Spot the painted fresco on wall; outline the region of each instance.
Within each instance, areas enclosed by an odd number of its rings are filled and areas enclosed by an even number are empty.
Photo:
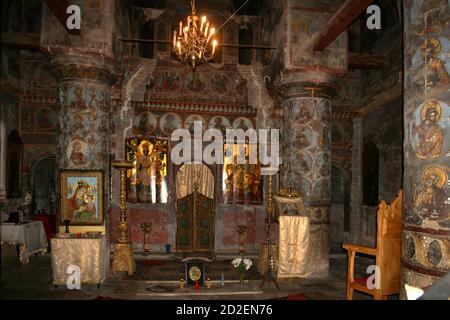
[[[437,158],[446,154],[450,153],[450,140],[445,138],[446,136],[450,136],[450,107],[442,101],[428,100],[418,107],[415,112],[414,112],[410,131],[413,148],[417,157],[421,159],[426,159]]]
[[[92,151],[90,146],[83,138],[79,137],[72,140],[69,144],[67,151],[67,157],[73,164],[78,165],[86,165],[91,161],[92,157]]]
[[[297,166],[294,166],[294,172],[301,176],[309,173],[311,169],[313,166],[313,162],[309,154],[304,152],[300,151],[296,153]]]
[[[311,143],[313,139],[313,133],[311,129],[307,127],[301,127],[298,129],[297,138],[294,142],[294,147],[299,150],[303,149],[308,148]]]
[[[57,116],[57,106],[53,105],[39,105],[34,104],[30,105],[22,105],[21,110],[21,124],[22,132],[33,133],[52,133],[56,130]]]
[[[262,204],[263,199],[262,190],[261,164],[249,164],[249,144],[242,145],[234,144],[232,153],[233,163],[230,163],[230,159],[227,157],[224,151],[223,187],[224,201],[225,204]],[[240,152],[244,152],[244,156],[246,160],[246,164],[238,164],[238,156]],[[227,144],[223,148],[227,149]]]
[[[192,74],[192,70],[175,65],[171,67],[159,67],[146,79],[145,98],[154,101],[184,101],[201,102],[210,104],[217,103],[221,104],[244,105],[248,105],[247,96],[247,82],[239,75],[237,70],[230,70],[212,69],[204,67],[198,69]],[[201,95],[197,93],[206,93]]]
[[[157,127],[157,121],[156,117],[153,113],[149,112],[143,112],[141,113],[135,117],[134,122],[133,131],[135,135],[147,136],[151,134]]]
[[[195,114],[194,115],[190,115],[185,119],[184,124],[184,128],[188,130],[193,136],[194,132],[194,122],[199,121],[201,121],[202,125],[202,131],[203,133],[206,128],[206,122],[202,115]]]
[[[197,93],[201,91],[205,88],[205,82],[202,75],[198,73],[192,73],[187,76],[187,88],[191,91]]]
[[[174,71],[168,71],[170,72],[165,72],[162,77],[162,85],[164,89],[172,91],[177,90],[180,88],[180,76],[178,72]]]
[[[417,5],[412,7],[412,13],[416,18],[418,22],[415,27],[415,31],[416,35],[423,36],[428,34],[433,33],[439,32],[450,23],[449,13],[449,5],[448,0],[427,0],[429,1],[416,2]]]
[[[59,100],[61,104],[59,115],[59,125],[61,133],[58,137],[58,142],[60,146],[60,150],[65,150],[58,159],[60,167],[74,169],[103,168],[108,164],[108,160],[109,149],[108,145],[110,124],[108,114],[109,97],[107,89],[104,85],[99,85],[92,83],[75,82],[71,84],[63,83],[59,88]]]
[[[311,50],[309,50],[315,37],[313,36],[318,33],[323,29],[323,25],[330,19],[330,13],[325,11],[319,13],[305,11],[301,9],[292,8],[290,11],[291,18],[288,20],[293,21],[288,28],[288,53],[290,56],[288,60],[293,68],[306,65],[313,66],[319,64],[333,69],[336,73],[346,72],[347,68],[347,33],[343,33],[332,42],[322,53],[317,63],[317,57],[313,55]]]
[[[416,89],[425,93],[431,93],[436,90],[446,89],[450,83],[450,66],[445,62],[450,51],[450,40],[443,37],[431,37],[424,40],[417,49],[412,59],[412,67],[414,71],[413,78],[413,82]]]
[[[287,135],[283,140],[284,155],[283,162],[286,163],[288,170],[283,170],[282,178],[285,184],[302,191],[307,201],[312,200],[326,200],[330,199],[330,169],[331,159],[329,151],[331,147],[331,136],[329,126],[330,108],[330,104],[327,99],[300,98],[294,98],[283,100]]]
[[[245,131],[249,130],[247,129],[252,129],[254,128],[253,124],[250,119],[243,117],[239,117],[233,121],[233,128],[236,129],[241,129]]]
[[[222,116],[215,116],[211,118],[209,122],[209,128],[212,128],[220,130],[225,137],[226,131],[226,129],[231,128],[232,128],[230,122],[226,117]]]
[[[167,140],[148,138],[131,138],[126,140],[126,160],[131,161],[135,167],[127,171],[127,201],[131,202],[146,203],[167,203],[168,198],[167,171],[168,144]]]
[[[414,212],[423,219],[427,219],[442,222],[450,218],[450,201],[449,197],[450,191],[450,181],[448,175],[450,173],[450,169],[440,165],[428,165],[423,170],[421,175],[420,182],[416,189],[414,196]]]
[[[213,90],[214,91],[220,94],[224,94],[228,92],[229,88],[229,80],[225,75],[221,74],[216,74],[212,77],[211,82],[211,86]]]
[[[171,135],[174,130],[180,128],[182,128],[182,121],[179,115],[178,115],[174,113],[165,113],[160,119],[160,128],[163,133],[167,135]]]

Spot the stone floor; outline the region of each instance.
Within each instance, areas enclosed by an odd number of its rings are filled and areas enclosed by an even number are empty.
[[[199,292],[190,288],[182,290],[178,288],[178,281],[144,281],[122,280],[125,274],[109,275],[99,288],[94,285],[82,285],[81,290],[69,290],[63,285],[55,289],[52,284],[52,274],[50,256],[46,255],[31,258],[30,263],[24,266],[6,266],[1,269],[0,299],[193,299],[197,300],[206,299],[212,299],[223,300],[227,299],[242,300],[284,299],[290,295],[304,294],[308,300],[340,300],[345,299],[345,294],[347,266],[347,258],[345,254],[332,254],[330,258],[330,273],[327,278],[315,279],[299,279],[294,282],[280,281],[280,290],[276,289],[273,285],[263,290],[259,289],[260,281],[254,280],[243,285],[239,285],[236,281],[229,281],[222,287],[218,281],[213,281],[211,289],[202,288]],[[356,273],[363,277],[366,269],[373,261],[363,257],[356,257]],[[364,294],[355,293],[354,299],[371,299],[371,297]]]

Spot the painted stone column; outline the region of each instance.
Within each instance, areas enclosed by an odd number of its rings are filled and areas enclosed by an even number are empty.
[[[304,83],[291,83],[284,85],[280,88],[283,99],[284,127],[282,135],[283,143],[282,148],[283,164],[282,181],[284,187],[291,187],[302,192],[307,210],[311,221],[310,242],[313,247],[311,262],[311,276],[324,276],[328,275],[329,261],[329,215],[331,200],[331,104],[331,90],[325,86],[302,82]]]
[[[408,284],[412,286],[424,288],[434,284],[450,270],[450,105],[450,93],[449,89],[450,81],[450,31],[448,24],[450,17],[448,0],[407,0],[403,2],[404,22],[404,68],[405,72],[404,85],[404,196],[405,194],[401,260],[402,272],[401,276],[400,297],[406,298],[404,285]]]
[[[58,80],[58,101],[60,105],[59,118],[59,127],[56,157],[58,169],[103,170],[104,211],[108,208],[109,180],[109,138],[110,122],[109,118],[110,106],[110,91],[111,85],[114,80],[112,64],[94,55],[70,53],[65,53],[52,57],[52,75]]]

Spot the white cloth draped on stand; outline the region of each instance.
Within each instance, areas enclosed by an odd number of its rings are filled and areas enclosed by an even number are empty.
[[[308,275],[309,263],[309,245],[310,221],[309,217],[301,216],[279,216],[279,253],[278,278],[305,277]]]

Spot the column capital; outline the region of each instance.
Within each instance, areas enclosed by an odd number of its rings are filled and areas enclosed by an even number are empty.
[[[86,79],[98,81],[110,85],[117,81],[115,68],[114,64],[111,60],[101,56],[81,53],[67,52],[53,56],[51,62],[51,71],[52,76],[59,81],[78,79]]]

